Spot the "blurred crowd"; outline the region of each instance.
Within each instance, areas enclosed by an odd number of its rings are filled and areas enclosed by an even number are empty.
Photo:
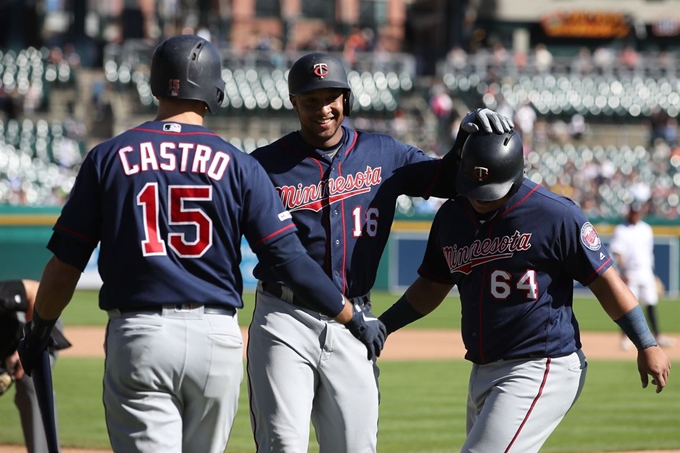
[[[513,104],[496,91],[493,95],[493,109],[512,119],[524,142],[528,175],[555,191],[575,200],[588,215],[595,217],[614,217],[620,215],[619,209],[632,198],[650,203],[650,214],[666,219],[678,219],[680,206],[680,173],[676,178],[676,169],[680,167],[677,117],[658,109],[638,121],[649,131],[645,148],[626,149],[614,146],[589,147],[584,144],[597,122],[580,114],[546,116],[529,100]],[[0,202],[14,204],[35,204],[58,205],[63,202],[81,158],[79,152],[68,152],[68,148],[81,150],[88,133],[102,137],[113,132],[109,87],[104,80],[96,80],[92,88],[92,117],[102,120],[91,125],[89,131],[71,115],[62,122],[64,133],[52,146],[48,179],[27,170],[27,165],[36,167],[35,156],[20,147],[0,146]],[[404,142],[411,143],[432,155],[443,156],[451,147],[467,108],[482,107],[465,104],[439,77],[420,85],[422,101],[398,107],[387,116],[384,111],[351,116],[349,123],[354,128],[389,134]],[[552,72],[558,63],[564,65],[564,59],[555,58],[546,46],[540,43],[527,52],[512,52],[497,42],[489,47],[475,49],[474,55],[458,47],[453,47],[442,64],[445,72],[455,73],[469,70],[470,66],[483,61],[484,71],[500,79],[506,71],[517,69],[535,74]],[[390,57],[380,37],[370,29],[356,27],[346,34],[327,31],[304,44],[297,50],[341,53],[349,68],[355,68],[361,58],[370,60],[374,69],[379,71],[381,59],[389,62]],[[585,74],[625,70],[634,71],[650,67],[649,60],[667,65],[662,68],[670,73],[677,63],[675,57],[662,52],[654,54],[639,54],[629,45],[618,51],[603,46],[592,51],[585,48],[569,60],[569,70]],[[18,87],[4,84],[0,90],[0,106],[5,127],[11,119],[20,124],[22,118],[44,110],[33,99],[29,89],[19,93]],[[402,197],[399,201],[399,213],[406,215],[433,215],[444,200]],[[46,64],[64,65],[74,70],[70,83],[74,83],[80,59],[70,47],[50,49],[44,56]],[[267,54],[272,58],[284,52],[284,42],[261,31],[254,37],[248,50]],[[210,30],[200,29],[195,32],[211,40]],[[282,63],[271,60],[275,67]]]

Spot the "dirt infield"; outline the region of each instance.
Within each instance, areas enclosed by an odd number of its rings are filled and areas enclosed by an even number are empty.
[[[396,332],[390,336],[379,360],[408,360],[461,359],[464,355],[464,350],[459,332],[451,330],[431,330],[405,329]],[[587,333],[582,333],[583,350],[588,358],[596,359],[610,359],[617,360],[636,357],[636,353],[634,348],[625,351],[620,348],[620,336],[615,333]],[[72,356],[99,357],[103,356],[104,329],[100,327],[67,327],[65,333],[74,346],[61,352],[64,357]],[[676,340],[676,347],[664,349],[672,361],[680,359],[680,335],[668,335]],[[243,330],[244,340],[247,340],[247,331]]]
[[[428,330],[406,329],[392,334],[387,342],[379,360],[421,360],[444,359],[461,359],[465,355],[459,331],[443,330]],[[634,348],[627,350],[622,350],[620,346],[620,336],[616,333],[582,333],[583,350],[588,358],[596,359],[635,359],[636,355]],[[67,327],[65,333],[68,339],[72,342],[73,346],[60,354],[65,357],[103,357],[103,351],[104,329],[100,327]],[[668,356],[673,360],[680,360],[680,335],[670,335],[676,342],[675,347],[665,349]],[[0,446],[0,453],[26,453],[25,446]],[[97,450],[64,448],[61,453],[109,453],[109,450]],[[668,450],[643,453],[680,453],[680,450]],[[244,340],[247,340],[247,331],[243,330]],[[624,453],[637,453],[635,452],[620,452]]]

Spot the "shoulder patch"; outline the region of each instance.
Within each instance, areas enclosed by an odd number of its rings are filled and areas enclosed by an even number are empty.
[[[282,221],[293,218],[290,212],[286,210],[278,214],[278,217],[280,221]]]
[[[595,251],[599,250],[601,247],[601,240],[597,232],[594,227],[590,222],[587,222],[582,226],[580,234],[582,243],[590,250]]]

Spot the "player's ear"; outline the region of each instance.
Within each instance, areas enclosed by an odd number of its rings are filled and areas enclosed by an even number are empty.
[[[289,95],[289,99],[292,105],[295,112],[298,113],[297,103],[296,98],[294,95]]]

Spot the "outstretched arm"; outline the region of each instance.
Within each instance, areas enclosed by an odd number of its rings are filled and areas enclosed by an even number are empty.
[[[656,386],[656,393],[661,393],[667,382],[671,365],[667,356],[657,344],[647,324],[643,313],[635,297],[613,268],[610,268],[588,286],[607,314],[617,323],[636,346],[638,350],[637,362],[643,389],[648,386],[648,376],[652,375],[652,384]]]
[[[437,283],[419,276],[409,287],[401,298],[380,316],[379,318],[385,325],[388,334],[393,332],[419,319],[435,310],[441,303],[451,290],[453,285]]]

